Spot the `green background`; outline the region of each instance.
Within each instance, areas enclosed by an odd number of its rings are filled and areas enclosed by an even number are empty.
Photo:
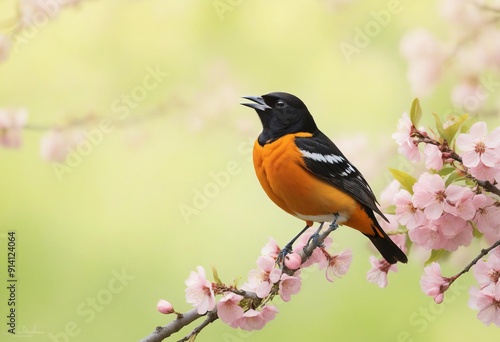
[[[191,309],[184,296],[185,278],[200,264],[208,273],[212,264],[227,283],[240,276],[244,281],[270,235],[283,246],[304,224],[280,210],[265,196],[256,179],[250,159],[252,143],[260,131],[260,122],[253,111],[240,105],[240,96],[286,90],[299,96],[308,106],[321,129],[337,143],[364,174],[378,194],[390,182],[388,167],[411,168],[398,156],[391,136],[402,113],[408,110],[413,98],[406,79],[406,63],[399,53],[399,41],[407,31],[423,25],[443,38],[446,31],[434,1],[357,1],[333,11],[330,1],[84,1],[77,7],[64,9],[57,18],[37,27],[27,39],[16,43],[8,61],[0,64],[0,107],[25,106],[29,112],[29,125],[44,127],[63,125],[78,118],[86,118],[84,129],[91,133],[108,116],[114,128],[98,137],[88,153],[58,176],[56,165],[41,159],[39,149],[44,129],[26,129],[21,150],[0,149],[0,331],[2,341],[15,340],[7,332],[6,271],[7,231],[17,231],[17,331],[36,341],[137,341],[174,318],[157,313],[156,304],[161,297],[170,301],[178,312]],[[199,341],[345,341],[379,341],[498,340],[497,327],[485,327],[467,306],[469,286],[475,283],[471,274],[459,279],[439,306],[421,292],[419,283],[426,252],[411,253],[409,263],[390,275],[388,288],[381,289],[365,280],[372,251],[367,238],[344,227],[333,234],[336,252],[350,247],[355,255],[348,275],[329,284],[321,270],[305,271],[302,291],[288,303],[276,302],[280,314],[261,331],[247,332],[235,330],[218,321],[202,331]],[[454,79],[449,74],[435,94],[421,102],[426,113],[449,111],[449,83]],[[379,28],[358,51],[347,58],[340,49],[342,44],[354,44],[355,35],[367,27]],[[455,274],[480,248],[475,245],[443,266],[445,275]],[[138,92],[150,68],[169,74],[144,93]],[[126,96],[138,97],[124,119],[112,104]],[[384,25],[377,24],[373,13],[388,9],[392,2],[398,9]],[[17,1],[3,1],[0,5],[2,19],[13,18]],[[213,5],[226,2],[230,8],[222,14]],[[183,216],[180,209],[189,207],[197,210]],[[210,193],[204,202],[197,191]],[[126,279],[116,280],[116,274],[126,274]],[[177,339],[191,331],[185,328]]]

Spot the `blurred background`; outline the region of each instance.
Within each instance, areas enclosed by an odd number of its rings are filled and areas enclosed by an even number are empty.
[[[254,111],[239,105],[242,96],[285,90],[300,97],[312,112],[320,129],[333,139],[370,182],[378,196],[391,179],[387,167],[413,168],[398,157],[392,135],[403,112],[408,111],[414,97],[421,96],[424,113],[477,112],[498,125],[494,95],[465,109],[456,85],[485,86],[482,77],[490,77],[491,95],[497,87],[493,68],[462,72],[466,62],[451,65],[450,59],[465,33],[457,32],[455,20],[464,15],[462,29],[474,31],[470,8],[453,14],[448,1],[261,1],[146,1],[25,1],[7,0],[0,2],[0,23],[3,36],[0,51],[0,108],[8,108],[20,121],[22,141],[7,142],[0,150],[0,314],[2,342],[15,339],[7,331],[7,232],[17,232],[17,333],[38,341],[137,341],[174,318],[157,313],[156,304],[161,297],[171,302],[178,312],[192,309],[185,301],[184,281],[197,266],[216,267],[222,280],[228,283],[239,277],[243,283],[269,236],[283,246],[304,224],[280,210],[267,198],[257,181],[251,161],[251,146],[262,128]],[[468,306],[468,287],[475,282],[471,275],[460,278],[439,306],[422,293],[419,282],[426,253],[409,254],[410,262],[389,275],[389,287],[382,289],[366,281],[369,255],[374,253],[365,237],[350,229],[340,229],[333,234],[336,252],[351,247],[355,258],[347,275],[330,284],[317,269],[305,272],[302,291],[288,303],[274,301],[280,312],[263,330],[248,333],[217,322],[200,333],[199,341],[345,340],[376,341],[498,340],[498,328],[484,326]],[[444,274],[452,275],[468,263],[480,247],[474,248],[442,266]],[[401,42],[421,26],[443,43]],[[412,53],[420,54],[432,62],[411,68]],[[175,341],[190,332],[191,326],[175,336]],[[447,47],[448,56],[435,46]]]

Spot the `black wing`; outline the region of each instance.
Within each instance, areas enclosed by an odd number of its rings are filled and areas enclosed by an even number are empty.
[[[335,187],[345,192],[354,198],[363,205],[377,213],[387,221],[387,219],[382,213],[377,206],[377,200],[372,190],[360,172],[348,160],[337,147],[328,137],[318,130],[312,137],[296,138],[295,142],[297,146],[301,151],[303,155],[306,167],[313,174]]]

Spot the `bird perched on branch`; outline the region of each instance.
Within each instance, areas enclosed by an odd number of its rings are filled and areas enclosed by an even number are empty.
[[[266,193],[273,202],[286,212],[306,222],[306,226],[284,249],[285,254],[290,252],[294,241],[315,222],[321,222],[320,229],[324,222],[332,222],[331,227],[338,225],[346,225],[355,229],[366,235],[389,263],[407,262],[407,257],[382,229],[373,212],[388,221],[378,207],[375,195],[361,173],[349,161],[329,138],[318,129],[312,116],[303,102],[294,95],[282,92],[274,92],[265,95],[243,97],[253,102],[242,104],[256,110],[262,124],[263,129],[254,144],[253,155],[254,168],[261,185]]]

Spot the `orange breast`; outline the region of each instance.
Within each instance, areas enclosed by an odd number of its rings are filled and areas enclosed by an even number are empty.
[[[329,215],[339,213],[344,221],[348,221],[352,214],[359,211],[360,205],[353,199],[336,188],[311,174],[305,167],[301,152],[296,146],[294,141],[295,137],[306,137],[312,135],[307,133],[299,133],[284,136],[274,142],[261,146],[256,141],[254,145],[253,156],[255,170],[258,178],[263,188],[272,201],[285,211],[297,217]],[[314,219],[304,219],[308,222]]]

